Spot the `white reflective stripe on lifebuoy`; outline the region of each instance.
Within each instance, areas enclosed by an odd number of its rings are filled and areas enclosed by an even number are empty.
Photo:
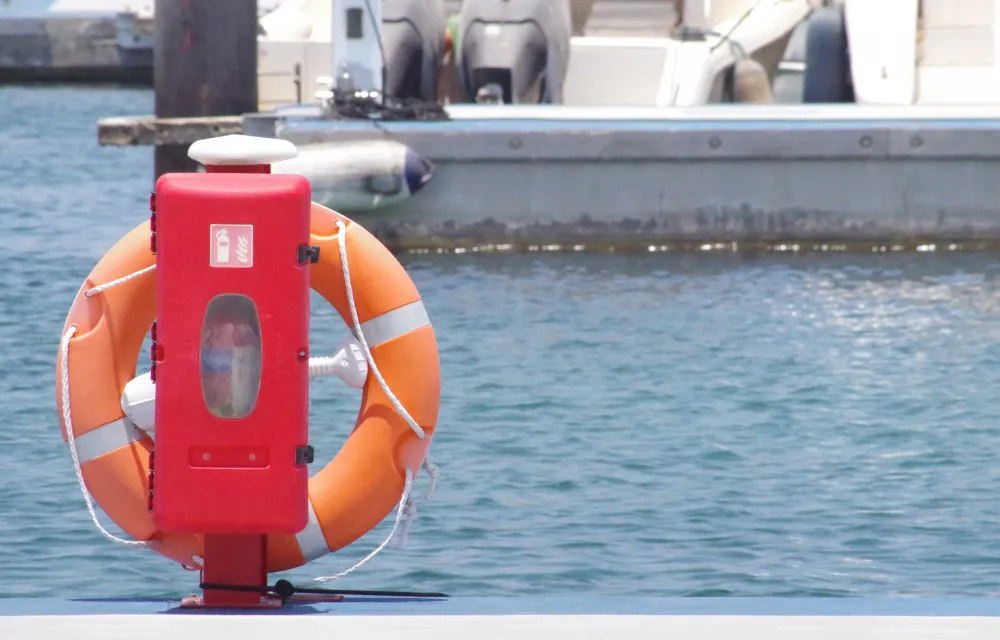
[[[323,556],[329,552],[328,546],[311,501],[310,499],[308,502],[308,521],[306,527],[296,535],[296,539],[300,548],[302,555],[307,563],[318,558]]]
[[[371,319],[360,325],[370,349],[430,324],[429,318],[421,299],[408,304]]]
[[[140,430],[127,418],[121,418],[75,437],[75,443],[78,457],[81,464],[85,463],[137,441],[144,439],[146,435]]]
[[[418,300],[383,314],[361,324],[361,328],[369,347],[373,348],[431,324],[422,301]],[[308,511],[308,521],[306,527],[295,536],[306,563],[328,554],[329,549],[315,510],[310,499]],[[356,337],[356,332],[352,330]]]

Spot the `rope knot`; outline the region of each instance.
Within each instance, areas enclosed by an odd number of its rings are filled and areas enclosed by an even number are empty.
[[[402,548],[406,546],[409,532],[413,521],[417,514],[417,507],[414,501],[409,497],[404,504],[402,511],[402,515],[398,529],[393,539],[393,546],[396,548]]]

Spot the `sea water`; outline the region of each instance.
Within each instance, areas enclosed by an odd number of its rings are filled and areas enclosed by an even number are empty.
[[[1000,428],[1000,262],[991,254],[795,255],[791,256],[555,254],[401,257],[421,292],[439,341],[442,371],[442,413],[430,453],[442,468],[439,490],[420,506],[405,548],[388,548],[358,572],[327,586],[436,590],[465,595],[550,594],[775,595],[990,595],[1000,592]],[[151,552],[116,546],[98,535],[89,519],[59,427],[55,404],[55,365],[61,328],[73,297],[93,265],[123,233],[146,220],[152,170],[150,148],[98,148],[95,123],[100,117],[151,113],[152,94],[144,90],[0,87],[0,596],[179,596],[197,592],[198,577]],[[320,465],[332,457],[353,427],[360,396],[333,378],[313,379],[311,437]],[[349,567],[376,546],[390,530],[391,517],[358,543],[284,576],[302,582]],[[331,352],[347,329],[320,300],[314,300],[312,352]]]

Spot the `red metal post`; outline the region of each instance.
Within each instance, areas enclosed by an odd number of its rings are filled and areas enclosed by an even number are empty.
[[[211,534],[205,536],[204,569],[202,573],[202,581],[207,584],[234,585],[262,588],[267,586],[267,574],[266,535],[245,535]],[[206,607],[262,607],[280,606],[280,599],[277,604],[270,598],[262,598],[263,593],[248,591],[233,591],[217,589],[206,589],[200,604]]]

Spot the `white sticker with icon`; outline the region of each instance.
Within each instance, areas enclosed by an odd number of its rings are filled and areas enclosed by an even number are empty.
[[[253,225],[233,225],[211,224],[210,229],[211,244],[210,257],[210,266],[218,268],[249,268],[253,266]]]

